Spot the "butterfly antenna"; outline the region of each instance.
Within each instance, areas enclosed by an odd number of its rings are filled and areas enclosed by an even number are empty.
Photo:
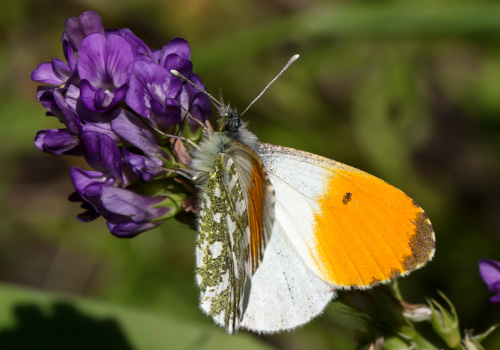
[[[197,89],[202,93],[209,98],[212,103],[219,108],[223,106],[218,100],[211,95],[204,89],[197,85],[189,79],[176,70],[173,69],[169,72],[173,75],[188,83],[192,86]]]
[[[241,116],[258,100],[273,83],[284,73],[284,71],[288,69],[300,56],[296,54],[291,57],[287,63],[283,68],[267,85],[262,91],[247,107],[240,115]]]
[[[165,137],[176,139],[183,141],[187,143],[198,150],[202,150],[201,149],[196,143],[191,140],[187,138],[182,136],[169,134],[156,130],[159,134]]]

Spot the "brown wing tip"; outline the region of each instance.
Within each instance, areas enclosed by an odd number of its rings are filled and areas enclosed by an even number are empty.
[[[406,256],[402,264],[406,272],[407,271],[412,271],[422,266],[433,258],[435,251],[435,235],[430,221],[421,208],[413,222],[415,229],[410,239],[409,244],[411,251],[411,255]]]

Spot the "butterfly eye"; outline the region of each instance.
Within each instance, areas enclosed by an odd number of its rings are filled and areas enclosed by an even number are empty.
[[[240,117],[235,111],[231,111],[229,114],[228,118],[226,120],[226,124],[225,126],[227,131],[238,131],[238,130],[241,126],[241,121]]]

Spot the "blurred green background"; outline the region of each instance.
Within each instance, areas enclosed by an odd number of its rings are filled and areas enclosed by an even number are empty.
[[[399,281],[403,295],[408,302],[421,303],[428,297],[437,298],[437,289],[445,293],[457,308],[462,328],[481,332],[500,319],[500,305],[488,304],[489,292],[479,276],[477,263],[480,258],[500,259],[500,5],[497,1],[407,1],[207,0],[37,1],[19,0],[0,4],[0,194],[0,349],[8,349],[310,349],[355,349],[354,333],[360,322],[346,311],[341,302],[333,302],[322,317],[293,332],[272,336],[257,336],[244,331],[229,337],[198,310],[198,295],[194,282],[194,232],[173,221],[128,241],[111,236],[103,220],[83,225],[73,217],[81,210],[66,200],[72,189],[68,168],[81,160],[43,154],[32,145],[36,130],[58,127],[55,118],[45,118],[43,108],[35,102],[36,84],[30,81],[30,73],[39,63],[63,56],[59,40],[67,17],[77,16],[90,8],[101,14],[106,29],[128,27],[152,48],[160,48],[172,38],[182,36],[191,43],[193,66],[213,95],[222,87],[225,99],[242,111],[295,52],[302,56],[245,116],[260,140],[306,150],[361,168],[404,190],[427,211],[437,235],[437,256],[426,267]],[[484,342],[487,349],[500,349],[500,331]]]

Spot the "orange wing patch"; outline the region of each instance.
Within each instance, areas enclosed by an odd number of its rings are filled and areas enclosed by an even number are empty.
[[[256,270],[263,257],[266,240],[264,233],[263,212],[265,183],[265,176],[262,165],[253,163],[250,186],[248,192],[249,203],[247,203],[250,233],[249,255],[250,263],[250,270],[253,275]]]
[[[334,172],[326,188],[326,192],[319,199],[320,207],[314,216],[315,222],[314,233],[317,243],[312,254],[324,280],[332,284],[343,287],[368,287],[398,277],[422,266],[431,259],[434,253],[435,241],[434,233],[430,222],[421,208],[402,191],[375,177],[353,168],[351,170],[339,169]]]

